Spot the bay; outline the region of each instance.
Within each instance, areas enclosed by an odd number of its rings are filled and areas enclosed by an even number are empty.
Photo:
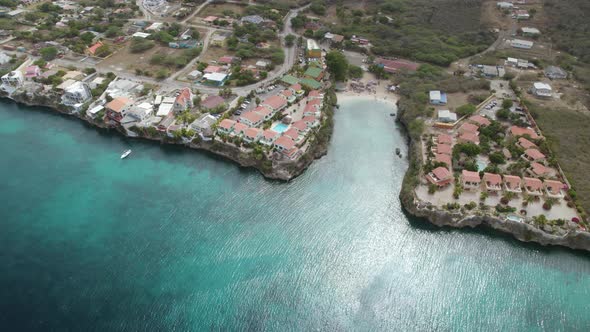
[[[590,326],[590,263],[585,253],[521,243],[491,231],[439,229],[403,213],[398,197],[407,162],[394,154],[398,146],[406,156],[406,139],[390,117],[391,105],[369,99],[347,100],[336,114],[334,136],[327,156],[315,162],[303,175],[289,183],[264,180],[259,174],[205,153],[126,138],[41,109],[26,107],[7,102],[0,103],[0,244],[0,327],[6,331],[96,331],[303,330],[380,330],[389,331],[464,330],[505,330],[532,331],[587,330]],[[130,147],[134,151],[127,160],[119,160],[119,154]]]

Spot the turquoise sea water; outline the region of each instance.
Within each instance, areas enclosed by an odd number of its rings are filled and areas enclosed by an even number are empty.
[[[393,123],[388,105],[369,100],[344,103],[336,116],[336,126],[329,154],[289,184],[264,180],[260,175],[204,153],[129,139],[89,127],[77,120],[8,103],[0,103],[0,202],[0,267],[0,327],[2,331],[133,331],[269,330],[450,331],[504,330],[519,331],[587,331],[590,326],[590,261],[588,255],[557,248],[546,249],[482,231],[436,229],[423,221],[408,218],[401,210],[398,194],[407,163],[395,155],[396,146],[407,156],[404,139]],[[120,153],[130,147],[135,152],[121,162]]]

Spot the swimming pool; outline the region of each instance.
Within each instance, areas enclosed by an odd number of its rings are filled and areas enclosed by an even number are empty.
[[[478,170],[479,172],[484,171],[487,166],[487,163],[483,160],[478,159],[476,163],[477,163]]]
[[[271,129],[276,132],[281,133],[286,132],[289,127],[289,126],[283,123],[280,123],[276,125]]]
[[[508,215],[506,218],[507,220],[517,222],[523,222],[523,218],[520,217],[516,215]]]

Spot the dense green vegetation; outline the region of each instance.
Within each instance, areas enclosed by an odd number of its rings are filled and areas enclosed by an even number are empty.
[[[590,39],[588,34],[590,30],[590,21],[586,15],[582,15],[582,13],[590,14],[590,2],[586,0],[545,0],[545,6],[544,10],[549,21],[548,31],[557,47],[577,57],[582,62],[590,63]]]
[[[334,32],[349,37],[354,34],[364,36],[370,39],[373,45],[372,50],[374,54],[391,56],[395,55],[445,66],[456,60],[479,52],[485,49],[494,41],[495,37],[492,33],[480,25],[481,0],[447,0],[434,2],[429,0],[378,0],[373,3],[364,11],[347,9],[346,2],[337,0],[331,2],[337,4],[336,12],[338,21],[335,29],[329,28]]]

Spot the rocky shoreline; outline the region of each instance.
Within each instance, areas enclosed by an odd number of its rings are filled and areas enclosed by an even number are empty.
[[[5,98],[22,105],[33,107],[43,107],[62,114],[75,117],[89,124],[98,128],[110,130],[112,129],[127,137],[158,141],[162,144],[181,145],[192,149],[205,151],[217,155],[235,162],[239,167],[256,169],[261,175],[270,180],[289,181],[302,174],[312,163],[316,159],[318,159],[327,154],[327,144],[315,144],[311,150],[307,152],[296,161],[288,162],[273,162],[266,159],[257,160],[254,156],[243,151],[238,147],[225,144],[214,141],[202,141],[198,143],[173,141],[164,137],[151,137],[143,135],[139,135],[136,137],[129,136],[123,128],[110,126],[100,122],[93,121],[89,118],[81,116],[77,113],[71,113],[61,108],[59,103],[52,99],[46,96],[31,96],[24,94],[8,95],[0,90],[0,97]],[[330,123],[330,132],[332,131],[332,127]],[[271,162],[272,166],[267,165]]]
[[[415,179],[420,163],[420,152],[408,130],[409,120],[403,117],[403,111],[398,109],[398,120],[406,132],[409,142],[408,157],[410,161],[410,166],[406,173],[400,194],[402,205],[406,212],[415,217],[422,218],[439,227],[452,227],[457,228],[472,227],[488,227],[512,236],[519,241],[536,243],[545,246],[560,246],[578,250],[590,251],[590,232],[571,231],[563,235],[557,235],[551,234],[529,224],[488,215],[466,215],[462,213],[443,210],[421,201],[415,196]]]

